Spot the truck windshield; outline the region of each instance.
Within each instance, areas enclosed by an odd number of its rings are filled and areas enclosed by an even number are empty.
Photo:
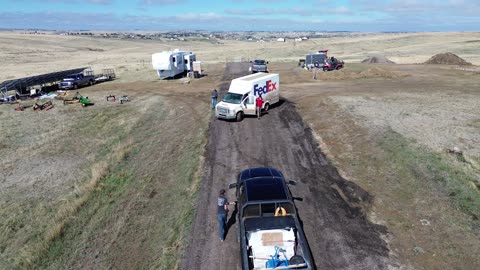
[[[265,63],[265,61],[263,60],[254,60],[254,64],[260,65],[264,65]]]
[[[222,101],[228,103],[236,104],[240,104],[242,100],[242,96],[241,94],[227,93],[224,97]]]
[[[76,75],[70,75],[66,77],[64,78],[66,79],[74,79],[78,76]]]

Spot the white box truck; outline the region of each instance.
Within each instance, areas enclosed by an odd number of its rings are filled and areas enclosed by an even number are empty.
[[[228,119],[234,119],[237,121],[241,121],[245,115],[256,115],[255,101],[256,97],[261,96],[264,100],[262,108],[264,111],[268,111],[271,106],[279,101],[280,97],[279,91],[280,83],[278,74],[260,73],[256,73],[232,80],[228,91],[221,101],[215,106],[215,114],[217,118]]]

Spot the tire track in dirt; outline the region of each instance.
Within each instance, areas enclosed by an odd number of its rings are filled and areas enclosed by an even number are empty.
[[[225,242],[220,242],[218,234],[218,223],[216,215],[216,202],[219,189],[227,187],[229,183],[234,182],[239,172],[246,168],[260,166],[270,166],[280,169],[288,179],[294,179],[300,182],[292,190],[293,195],[304,199],[296,203],[313,256],[318,269],[343,269],[360,270],[387,269],[390,264],[389,251],[386,243],[381,239],[381,234],[386,232],[386,228],[371,224],[364,218],[362,205],[371,201],[370,195],[354,184],[342,178],[335,167],[331,166],[319,148],[309,127],[304,124],[302,119],[291,102],[283,101],[280,105],[273,108],[259,120],[254,117],[248,117],[239,123],[212,119],[210,126],[209,141],[207,145],[203,180],[198,199],[196,214],[187,247],[183,259],[182,269],[236,269],[239,264],[239,246],[236,241],[236,223],[231,212],[229,214],[229,223],[235,222],[228,232]],[[229,80],[244,75],[248,69],[248,63],[231,63],[226,66],[224,78],[225,83],[220,87],[220,93],[225,93],[229,85]],[[234,190],[229,190],[226,195],[230,200],[234,200]]]

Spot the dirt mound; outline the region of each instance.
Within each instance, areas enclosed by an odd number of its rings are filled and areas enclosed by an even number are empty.
[[[436,54],[429,59],[423,64],[438,64],[457,65],[473,65],[455,54],[447,52],[447,53]]]
[[[386,56],[380,55],[375,55],[377,56],[372,56],[365,59],[360,63],[366,63],[371,64],[375,63],[376,64],[394,64],[396,63],[392,61],[385,57]]]

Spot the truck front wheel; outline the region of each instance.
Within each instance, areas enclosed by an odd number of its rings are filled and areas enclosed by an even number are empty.
[[[236,118],[235,118],[237,122],[241,122],[243,119],[243,112],[239,111],[241,112],[239,112],[236,114]]]
[[[92,86],[94,84],[93,80],[90,80],[89,82],[89,86]]]
[[[266,103],[264,107],[264,111],[268,111],[270,108],[270,107],[269,103]]]
[[[73,88],[74,90],[78,89],[78,85],[77,84],[73,84]]]

